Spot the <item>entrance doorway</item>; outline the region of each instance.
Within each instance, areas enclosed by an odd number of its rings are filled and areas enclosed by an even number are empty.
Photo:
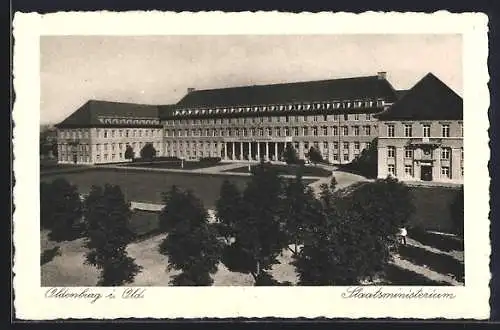
[[[426,181],[432,181],[432,166],[426,165],[422,165],[421,168],[421,180]]]

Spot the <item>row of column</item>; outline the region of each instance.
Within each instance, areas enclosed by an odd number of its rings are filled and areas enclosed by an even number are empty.
[[[223,153],[222,158],[225,160],[255,160],[257,161],[263,158],[265,160],[279,160],[286,147],[286,142],[224,142],[222,153]]]

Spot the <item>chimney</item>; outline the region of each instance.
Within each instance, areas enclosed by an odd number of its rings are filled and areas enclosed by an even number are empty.
[[[384,71],[380,71],[382,72],[377,72],[377,75],[378,79],[383,80],[387,79],[386,78],[387,73]]]
[[[189,87],[188,86],[187,91],[188,94],[194,91],[195,89],[196,88]]]

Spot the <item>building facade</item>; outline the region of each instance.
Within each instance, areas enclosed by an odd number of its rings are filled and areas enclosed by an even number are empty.
[[[120,162],[126,161],[125,152],[127,145],[131,146],[137,158],[141,150],[146,143],[151,143],[160,155],[162,144],[162,126],[159,119],[157,106],[151,106],[92,100],[86,103],[57,126],[58,150],[58,163],[93,164]]]
[[[378,178],[384,178],[390,175],[404,181],[428,181],[462,183],[464,175],[463,124],[463,110],[462,99],[432,74],[428,74],[411,89],[397,102],[389,109],[375,116],[379,120],[378,157]]]
[[[58,125],[58,159],[60,163],[96,164],[126,161],[125,152],[128,145],[133,148],[135,157],[139,157],[140,151],[147,142],[153,144],[158,156],[175,157],[188,160],[206,157],[219,157],[225,161],[240,161],[281,160],[287,144],[294,147],[300,159],[306,159],[309,148],[314,147],[332,164],[345,164],[351,162],[376,139],[378,148],[378,177],[384,178],[390,175],[406,181],[411,180],[463,182],[463,144],[462,99],[432,74],[428,74],[408,91],[396,91],[386,78],[385,73],[381,72],[373,76],[307,82],[202,90],[190,90],[177,104],[163,106],[145,105],[90,100]]]
[[[164,130],[164,155],[188,159],[197,159],[203,157],[219,157],[228,161],[237,161],[282,160],[282,155],[288,143],[295,148],[300,158],[304,159],[309,149],[313,147],[320,151],[324,159],[334,164],[349,163],[378,136],[378,123],[373,115],[382,111],[391,105],[397,98],[397,93],[386,79],[384,72],[375,76],[297,83],[241,87],[211,90],[190,90],[186,96],[174,105],[161,107],[160,116]]]

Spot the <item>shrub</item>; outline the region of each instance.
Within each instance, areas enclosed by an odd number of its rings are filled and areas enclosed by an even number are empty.
[[[60,247],[58,246],[55,247],[51,249],[45,249],[41,255],[41,265],[43,265],[53,260],[54,257],[61,255]]]

